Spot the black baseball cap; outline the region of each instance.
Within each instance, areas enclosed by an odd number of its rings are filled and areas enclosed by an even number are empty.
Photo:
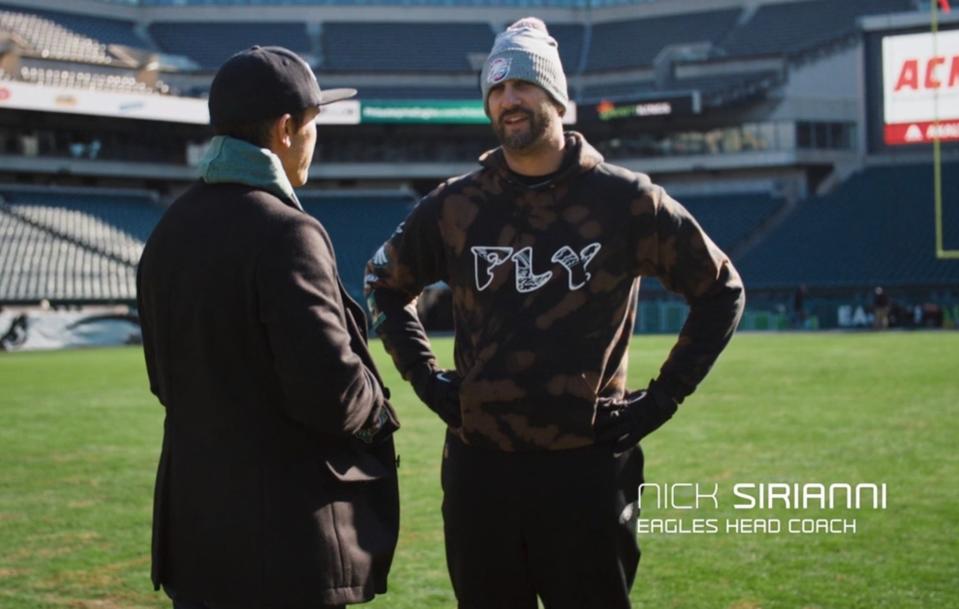
[[[279,46],[261,46],[257,45],[234,55],[222,65],[216,74],[211,85],[208,104],[211,124],[215,126],[248,123],[298,112],[308,107],[324,105],[356,96],[357,90],[349,88],[333,89],[322,91],[310,66],[293,51]]]

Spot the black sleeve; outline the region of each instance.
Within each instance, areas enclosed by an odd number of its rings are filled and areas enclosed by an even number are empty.
[[[381,387],[374,374],[351,348],[351,336],[347,328],[346,311],[339,290],[332,247],[326,234],[319,225],[304,219],[289,224],[266,249],[258,263],[257,284],[260,318],[266,327],[280,381],[286,398],[285,407],[290,417],[322,433],[352,435],[379,418],[385,402]]]
[[[137,268],[136,278],[138,318],[141,330],[142,343],[147,371],[150,391],[160,399],[158,376],[154,359],[155,345],[151,322],[146,316],[147,309],[144,306],[144,294],[141,275],[142,267],[142,261]]]
[[[690,307],[689,314],[677,340],[661,370],[656,384],[678,403],[692,393],[709,371],[737,328],[745,306],[745,292],[739,275],[729,259],[711,240],[688,211],[658,187],[647,185],[633,206],[638,274],[657,276],[667,289],[683,296]]]
[[[407,218],[367,264],[365,279],[365,290],[369,308],[373,317],[373,326],[383,340],[384,345],[404,379],[422,378],[436,368],[435,358],[429,340],[416,311],[416,299],[425,286],[446,279],[445,250],[439,224],[440,201],[432,195],[421,200]]]

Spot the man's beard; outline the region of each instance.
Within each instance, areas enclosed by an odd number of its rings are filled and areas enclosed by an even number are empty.
[[[549,126],[549,116],[544,112],[519,108],[502,113],[494,127],[495,134],[503,147],[516,152],[522,152],[528,150],[540,141]],[[518,129],[507,133],[508,126],[503,123],[504,119],[517,114],[522,114],[527,118],[526,129]]]

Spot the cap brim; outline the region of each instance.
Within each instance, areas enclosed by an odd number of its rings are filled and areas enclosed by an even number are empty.
[[[320,97],[319,106],[326,105],[356,96],[358,90],[350,88],[339,88],[335,89],[321,90]]]

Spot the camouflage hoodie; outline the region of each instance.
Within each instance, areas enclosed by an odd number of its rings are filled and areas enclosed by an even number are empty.
[[[576,132],[566,133],[566,156],[559,172],[541,184],[527,185],[509,170],[501,148],[480,156],[481,170],[449,180],[423,198],[368,265],[366,282],[376,327],[400,372],[409,380],[416,371],[437,366],[429,342],[414,310],[415,299],[424,287],[442,279],[452,288],[455,329],[454,366],[463,380],[460,392],[462,428],[455,431],[469,444],[507,451],[576,448],[594,443],[592,427],[598,397],[621,397],[626,390],[628,344],[633,330],[640,276],[654,276],[690,303],[690,315],[656,382],[674,399],[681,402],[705,376],[736,328],[744,305],[743,284],[728,258],[707,236],[688,212],[645,176],[610,164]]]

